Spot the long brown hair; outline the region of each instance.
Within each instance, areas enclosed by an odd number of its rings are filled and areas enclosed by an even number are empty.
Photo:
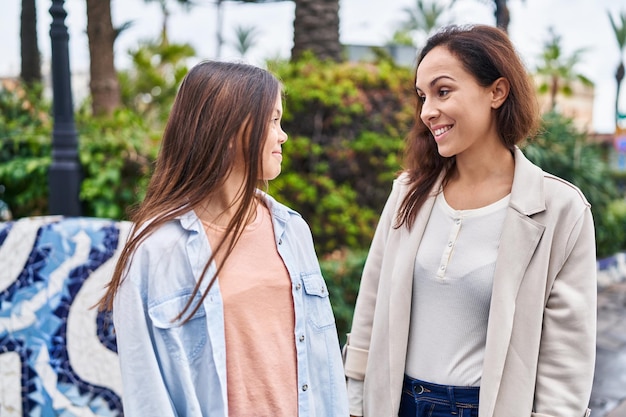
[[[195,303],[195,307],[187,314],[204,279],[210,279],[209,288],[216,279],[217,273],[210,278],[204,277],[217,252],[225,250],[224,260],[233,248],[248,220],[250,207],[253,205],[262,167],[261,153],[268,134],[269,124],[278,95],[283,88],[276,77],[264,69],[241,63],[206,61],[195,65],[183,79],[175,100],[165,128],[153,175],[150,180],[144,200],[132,214],[133,230],[121,252],[106,292],[99,304],[101,310],[112,310],[115,295],[124,277],[125,271],[139,245],[158,228],[180,215],[199,206],[218,191],[232,169],[237,155],[244,154],[245,172],[245,181],[238,197],[238,207],[226,230],[225,237],[213,251],[196,283],[193,293],[185,307],[175,319],[192,316],[202,303]]]
[[[495,80],[502,77],[508,80],[510,89],[507,99],[496,111],[496,122],[498,131],[503,144],[511,150],[530,135],[535,133],[539,123],[539,110],[533,84],[523,63],[506,33],[501,29],[485,25],[474,25],[462,26],[452,25],[443,28],[430,37],[418,56],[417,67],[432,49],[439,46],[444,47],[452,54],[457,57],[466,70],[473,75],[479,84],[484,87],[492,85]],[[396,227],[406,226],[410,228],[414,222],[418,211],[428,197],[435,183],[443,173],[444,185],[449,178],[455,165],[455,157],[443,157],[439,154],[436,143],[430,131],[421,119],[422,101],[417,100],[414,124],[407,138],[404,157],[404,164],[410,184],[408,193],[401,204],[396,221]]]

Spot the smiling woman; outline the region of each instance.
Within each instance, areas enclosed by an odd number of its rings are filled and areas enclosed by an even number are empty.
[[[430,38],[418,56],[415,84],[418,97],[415,122],[405,149],[405,171],[397,178],[382,214],[364,269],[345,358],[351,414],[355,416],[443,417],[461,415],[475,417],[587,416],[595,362],[596,272],[594,226],[589,204],[578,188],[536,167],[516,145],[535,132],[539,117],[534,87],[508,36],[501,29],[480,25],[445,27]]]

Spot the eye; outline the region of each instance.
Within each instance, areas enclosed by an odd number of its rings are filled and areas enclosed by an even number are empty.
[[[424,95],[419,95],[418,93],[418,99],[423,103],[425,103],[426,99],[426,96]]]
[[[443,88],[441,88],[438,92],[439,97],[443,97],[447,96],[450,92],[450,90]]]

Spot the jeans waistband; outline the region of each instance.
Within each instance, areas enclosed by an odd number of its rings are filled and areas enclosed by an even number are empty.
[[[462,386],[451,386],[436,384],[412,378],[406,375],[405,374],[404,381],[405,387],[412,391],[413,395],[417,396],[436,397],[444,399],[454,399],[454,401],[470,404],[478,404],[480,387]]]

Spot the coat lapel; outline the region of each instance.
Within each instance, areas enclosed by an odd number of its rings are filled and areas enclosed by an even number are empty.
[[[543,185],[543,172],[527,160],[520,150],[516,148],[515,155],[516,164],[510,204],[503,228],[494,277],[481,385],[480,417],[492,417],[497,398],[511,336],[518,292],[528,266],[546,227],[532,219],[532,215],[545,210],[545,203]]]
[[[388,329],[394,329],[389,332],[388,344],[389,373],[389,390],[391,402],[395,408],[399,407],[400,396],[393,395],[401,390],[404,373],[411,313],[410,315],[415,260],[417,255],[417,251],[433,207],[436,194],[433,194],[426,200],[419,211],[412,228],[410,230],[403,226],[396,230],[398,234],[397,242],[402,242],[396,257],[396,263],[391,278],[391,282],[388,322]],[[438,189],[438,184],[434,189]]]

